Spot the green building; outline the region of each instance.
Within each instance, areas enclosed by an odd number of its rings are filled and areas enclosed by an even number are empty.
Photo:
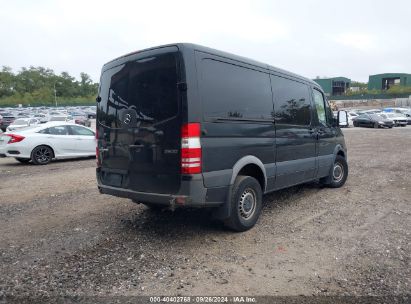
[[[391,86],[396,85],[407,86],[411,86],[411,74],[399,73],[383,73],[385,74],[381,74],[371,75],[369,76],[368,89],[371,90],[375,89],[380,90],[388,90]]]
[[[322,88],[326,95],[327,96],[332,96],[343,95],[346,93],[350,86],[351,80],[347,78],[343,77],[336,77],[332,78],[318,78],[313,80],[318,83]]]

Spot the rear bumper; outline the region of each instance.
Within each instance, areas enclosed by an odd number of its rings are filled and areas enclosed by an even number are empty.
[[[128,189],[110,186],[102,184],[99,174],[99,169],[97,169],[97,174],[98,188],[101,193],[131,199],[134,201],[142,203],[146,202],[148,203],[174,207],[217,207],[225,203],[229,187],[209,188],[205,188],[203,184],[203,180],[200,174],[192,176],[191,180],[185,180],[181,181],[180,190],[175,194],[152,193],[148,192],[141,192]]]

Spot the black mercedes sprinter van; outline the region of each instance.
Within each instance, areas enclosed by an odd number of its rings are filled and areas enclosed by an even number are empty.
[[[128,198],[153,208],[166,207],[212,207],[215,218],[221,219],[234,230],[244,231],[254,226],[261,212],[263,194],[295,185],[315,180],[331,187],[340,187],[345,183],[348,173],[346,148],[343,135],[332,113],[321,88],[313,81],[280,69],[245,58],[197,45],[177,43],[143,50],[120,57],[103,66],[97,100],[97,173],[98,187],[101,193]]]

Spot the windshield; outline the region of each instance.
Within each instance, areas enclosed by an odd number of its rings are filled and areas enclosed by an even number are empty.
[[[177,114],[178,110],[177,83],[178,79],[177,58],[177,53],[173,52],[144,58],[128,62],[124,64],[105,71],[102,75],[99,93],[101,100],[98,104],[98,119],[101,124],[111,128],[132,128],[142,124],[151,124],[159,123],[173,117]]]

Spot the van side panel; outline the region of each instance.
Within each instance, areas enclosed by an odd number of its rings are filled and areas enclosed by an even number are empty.
[[[205,187],[225,186],[229,185],[232,177],[232,170],[237,161],[248,155],[256,156],[264,165],[275,165],[275,130],[272,116],[273,108],[269,74],[260,68],[255,67],[225,58],[202,52],[196,52],[196,64],[198,85],[203,115],[202,120],[202,135],[201,140],[203,160],[203,171],[204,183]],[[269,171],[274,175],[274,170]]]

